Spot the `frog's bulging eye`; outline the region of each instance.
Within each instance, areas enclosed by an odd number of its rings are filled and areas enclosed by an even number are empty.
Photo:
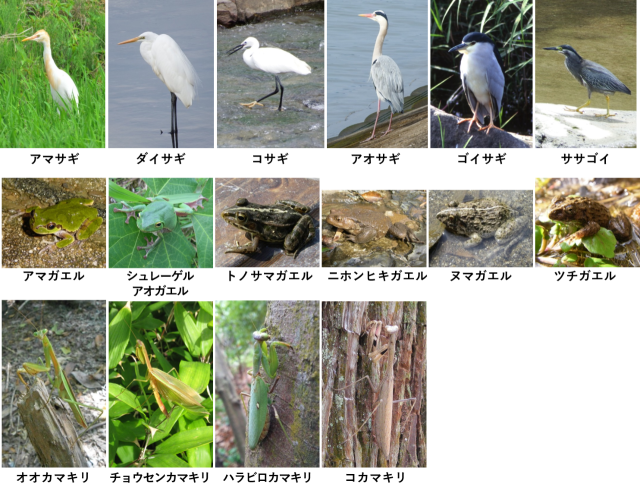
[[[247,217],[246,213],[238,213],[237,216],[238,221],[242,222],[246,222],[247,221]]]
[[[51,222],[47,224],[46,227],[48,230],[52,230],[55,229],[56,225],[55,223]]]
[[[157,222],[156,225],[157,228],[161,228],[162,227],[162,223],[161,222]]]

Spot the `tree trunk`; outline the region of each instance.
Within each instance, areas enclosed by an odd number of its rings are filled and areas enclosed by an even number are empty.
[[[234,382],[232,374],[227,362],[226,357],[218,341],[216,339],[215,352],[215,377],[216,393],[220,398],[225,408],[234,437],[238,452],[241,456],[245,456],[245,433],[246,423],[245,414],[243,410],[240,396]]]
[[[292,345],[291,350],[281,346],[276,348],[279,364],[277,374],[280,378],[275,390],[270,396],[274,409],[286,431],[288,439],[277,419],[272,419],[268,434],[252,451],[246,444],[245,467],[319,467],[319,386],[319,304],[315,301],[273,301],[268,304],[265,326],[272,341],[281,341]],[[272,385],[271,380],[263,375],[267,384]]]
[[[426,302],[324,302],[323,307],[323,461],[324,467],[426,467]],[[400,326],[396,341],[393,386],[393,400],[413,399],[393,404],[391,408],[391,427],[384,426],[384,432],[390,435],[389,461],[379,448],[385,437],[375,437],[376,422],[385,418],[384,406],[380,405],[379,395],[387,370],[389,349],[383,350],[390,341],[384,326]],[[372,320],[382,321],[382,329],[378,337],[373,329]],[[374,388],[370,385],[365,376],[369,377]]]

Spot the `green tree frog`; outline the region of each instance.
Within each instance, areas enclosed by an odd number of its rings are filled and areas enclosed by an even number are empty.
[[[153,202],[145,205],[130,206],[126,203],[122,201],[123,209],[117,209],[113,208],[114,212],[122,212],[128,215],[124,223],[128,224],[131,217],[136,217],[136,213],[138,213],[136,224],[141,231],[154,234],[157,238],[153,241],[145,237],[146,246],[138,246],[137,250],[145,250],[145,259],[161,239],[162,233],[168,233],[176,229],[179,224],[181,228],[186,228],[192,226],[190,222],[186,224],[179,223],[178,216],[185,217],[194,213],[198,206],[204,208],[201,201],[209,199],[201,196],[192,202],[172,205],[168,198],[160,196],[147,198]]]
[[[31,230],[35,233],[41,235],[54,235],[61,239],[54,245],[50,245],[41,251],[63,248],[71,244],[76,240],[85,240],[95,233],[103,223],[103,218],[98,216],[98,210],[89,206],[93,204],[94,200],[85,198],[75,198],[62,201],[53,206],[42,209],[37,206],[28,208],[24,211],[31,214],[30,223]]]

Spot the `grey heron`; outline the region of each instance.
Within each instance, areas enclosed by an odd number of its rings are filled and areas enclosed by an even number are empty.
[[[359,14],[359,16],[366,17],[377,22],[380,26],[379,31],[374,48],[370,73],[378,98],[378,109],[373,131],[371,137],[364,141],[373,140],[380,112],[380,105],[381,101],[386,101],[390,107],[390,119],[388,128],[383,136],[390,132],[393,113],[403,113],[404,109],[404,91],[402,75],[398,66],[394,60],[390,57],[382,54],[382,48],[388,29],[388,19],[386,14],[381,10],[377,10],[370,14]]]
[[[280,101],[278,110],[282,112],[282,102],[284,89],[280,80],[278,74],[291,72],[303,75],[307,75],[311,73],[311,68],[308,64],[289,53],[278,48],[270,47],[264,47],[260,48],[259,41],[253,37],[248,37],[239,45],[228,51],[227,54],[230,55],[242,49],[246,50],[243,54],[243,60],[250,68],[263,71],[274,75],[276,84],[274,92],[250,103],[241,103],[241,105],[252,108],[256,105],[264,106],[259,102],[269,97],[276,94],[280,91]]]

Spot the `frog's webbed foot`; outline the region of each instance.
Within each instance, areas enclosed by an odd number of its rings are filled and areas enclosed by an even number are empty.
[[[138,246],[137,249],[140,250],[145,250],[145,254],[142,258],[147,259],[148,254],[153,250],[162,237],[158,236],[154,241],[149,240],[146,236],[144,238],[147,244],[146,246]]]
[[[125,223],[129,225],[129,221],[133,216],[134,220],[136,215],[137,210],[135,208],[131,208],[126,203],[122,202],[123,207],[129,207],[128,209],[120,209],[114,208],[113,211],[116,212],[120,212],[125,213],[127,217],[126,218]]]
[[[236,240],[236,246],[227,249],[224,253],[244,253],[242,254],[253,253],[259,250],[258,246],[259,244],[259,236],[253,236],[250,242],[244,245],[240,245]]]
[[[478,247],[481,243],[482,242],[482,238],[479,234],[475,233],[473,233],[469,238],[469,240],[468,240],[463,243],[464,247],[468,249],[470,248],[474,248]]]

